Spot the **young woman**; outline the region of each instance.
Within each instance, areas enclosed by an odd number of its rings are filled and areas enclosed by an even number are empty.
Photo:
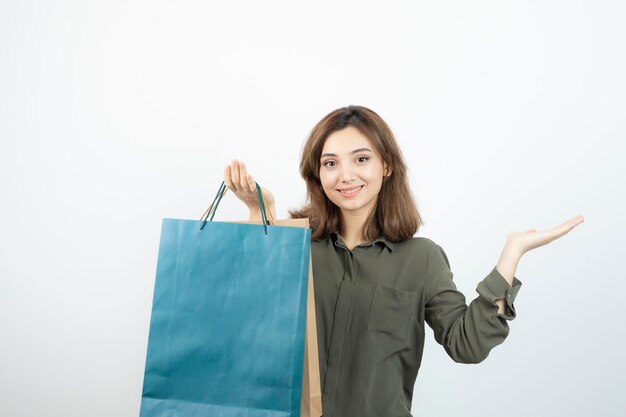
[[[508,321],[515,319],[514,299],[522,283],[513,275],[521,256],[530,250],[544,245],[566,234],[584,219],[579,215],[550,230],[518,232],[509,234],[497,264],[477,286],[478,296],[467,306],[464,295],[457,290],[446,254],[439,245],[426,237],[413,237],[422,223],[408,184],[405,162],[390,128],[374,111],[361,106],[348,106],[329,113],[313,129],[303,148],[299,170],[307,185],[307,203],[302,209],[289,211],[292,218],[309,217],[312,231],[312,254],[323,410],[323,417],[375,417],[410,416],[413,388],[420,365],[424,343],[424,321],[432,328],[436,339],[455,362],[478,363],[485,359],[492,348],[503,342],[509,332]],[[254,180],[243,163],[234,160],[224,169],[225,184],[250,208],[250,220],[261,219]],[[268,189],[262,189],[266,204],[275,216],[275,202]]]

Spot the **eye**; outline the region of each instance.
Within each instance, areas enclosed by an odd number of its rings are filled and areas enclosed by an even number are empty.
[[[334,166],[335,162],[335,161],[330,160],[325,162],[322,165],[329,167],[333,167]],[[329,164],[333,164],[333,165],[329,165]]]
[[[364,160],[363,162],[367,161],[368,159],[369,161],[369,157],[365,156],[361,156],[356,159],[358,160]]]

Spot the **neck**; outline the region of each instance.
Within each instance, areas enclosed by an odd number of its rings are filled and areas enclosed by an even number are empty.
[[[342,211],[341,215],[342,225],[342,229],[340,233],[344,241],[351,246],[355,246],[365,241],[363,234],[365,222],[366,222],[370,212],[354,213]]]

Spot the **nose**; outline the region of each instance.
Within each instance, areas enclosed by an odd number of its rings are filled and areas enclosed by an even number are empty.
[[[350,164],[344,164],[342,168],[341,175],[342,184],[343,183],[350,183],[355,181],[356,177],[354,169]]]

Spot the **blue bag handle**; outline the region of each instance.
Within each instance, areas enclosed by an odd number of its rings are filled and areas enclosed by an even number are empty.
[[[207,210],[206,210],[201,219],[202,223],[200,230],[202,230],[208,221],[212,221],[218,206],[225,193],[228,191],[228,188],[223,180],[222,183],[213,201]],[[269,224],[269,220],[268,220],[264,202],[262,195],[261,188],[258,183],[255,182],[258,199],[265,233],[267,236],[267,225]]]

